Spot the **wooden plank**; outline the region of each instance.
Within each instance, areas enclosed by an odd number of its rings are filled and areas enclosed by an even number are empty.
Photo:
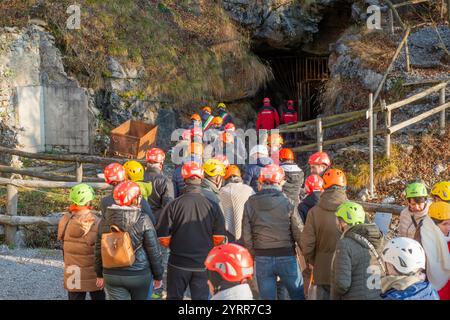
[[[448,82],[444,82],[437,85],[427,89],[419,93],[408,98],[391,104],[386,106],[386,109],[391,110],[391,111],[421,99],[431,94],[432,93],[439,91],[443,88],[445,88]]]
[[[420,3],[428,2],[431,0],[409,0],[411,1],[407,1],[402,3],[394,4],[394,8],[397,8],[409,5],[419,4]]]
[[[442,79],[432,79],[420,81],[415,82],[411,82],[402,84],[402,86],[416,86],[433,84],[437,83],[448,82],[446,83],[450,82],[450,78],[446,78]]]
[[[323,135],[322,124],[322,120],[319,116],[316,120],[316,126],[317,142],[318,152],[322,152],[323,148]]]
[[[22,180],[14,179],[0,178],[0,185],[12,185],[17,187],[40,188],[71,188],[79,183],[76,182],[61,182],[38,180]],[[85,182],[89,185],[95,189],[104,190],[108,190],[113,188],[105,183],[97,183]]]
[[[440,120],[440,134],[441,136],[445,135],[446,117],[446,109],[444,109],[441,111]],[[440,90],[440,105],[444,105],[445,103],[445,92],[446,88],[445,87]]]
[[[8,217],[17,216],[18,200],[18,190],[16,186],[11,185],[7,185],[7,203],[6,212]],[[7,245],[15,246],[16,245],[16,241],[17,227],[11,226],[7,226],[5,229],[5,241]]]
[[[398,124],[394,125],[387,129],[391,134],[396,132],[406,127],[421,121],[433,115],[442,111],[449,107],[450,107],[450,102],[430,110],[410,119]]]
[[[83,180],[83,164],[80,162],[76,162],[76,168],[75,172],[76,182],[81,183]]]
[[[18,216],[0,215],[0,224],[4,224],[8,226],[6,228],[17,228],[17,226],[35,225],[52,226],[57,226],[61,217],[61,216],[44,217],[28,216]]]
[[[375,192],[374,189],[374,142],[373,144],[374,136],[373,115],[373,95],[371,92],[369,95],[369,108],[368,112],[369,128],[369,166],[370,170],[369,177],[369,192],[371,197],[374,197]]]
[[[0,172],[7,173],[12,173],[42,179],[51,181],[74,182],[76,181],[76,177],[71,175],[64,176],[46,173],[44,172],[37,172],[28,168],[14,168],[8,166],[0,165]],[[83,178],[85,182],[104,182],[104,179],[96,178]]]

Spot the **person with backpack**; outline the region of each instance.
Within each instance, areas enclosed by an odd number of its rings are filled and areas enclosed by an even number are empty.
[[[114,198],[116,205],[110,206],[107,210],[99,225],[99,230],[95,246],[95,269],[97,276],[97,285],[101,287],[105,286],[110,300],[146,300],[153,280],[155,281],[155,287],[160,287],[164,272],[161,253],[155,229],[149,217],[141,212],[140,203],[142,198],[140,188],[135,182],[127,181],[121,183],[114,188]]]
[[[258,113],[257,118],[256,125],[256,129],[257,131],[262,130],[270,130],[278,128],[278,127],[280,123],[278,111],[273,107],[271,106],[271,102],[269,98],[264,98],[263,102],[263,106]]]
[[[267,165],[273,164],[273,160],[269,156],[269,152],[267,147],[263,145],[255,145],[250,151],[250,160],[252,161],[246,168],[245,173],[243,177],[243,182],[253,188],[256,193],[258,190],[258,177],[259,179],[261,169]]]
[[[207,300],[209,296],[208,279],[204,263],[212,248],[221,244],[225,239],[225,223],[222,211],[219,204],[207,197],[201,187],[204,174],[202,166],[195,162],[188,162],[182,166],[182,174],[186,184],[186,190],[182,195],[166,206],[162,214],[160,222],[157,227],[159,239],[162,245],[170,249],[170,253],[167,272],[167,300],[182,300],[188,286],[193,300]]]
[[[96,274],[94,270],[94,248],[100,220],[92,211],[91,203],[95,197],[95,192],[89,185],[83,184],[79,184],[71,189],[69,197],[71,204],[68,211],[60,220],[58,226],[58,240],[62,241],[63,247],[64,269],[64,287],[68,292],[68,296],[69,300],[85,300],[88,292],[92,300],[105,300],[105,294],[101,287],[97,287]],[[73,276],[79,274],[79,281],[72,281]]]
[[[304,181],[304,172],[298,166],[294,161],[294,155],[293,150],[286,148],[280,150],[279,154],[280,166],[284,171],[286,180],[283,186],[283,191],[290,200],[297,206],[299,202],[299,195],[303,185]]]
[[[408,202],[408,206],[401,211],[399,219],[398,235],[402,237],[407,237],[418,240],[418,235],[416,234],[428,212],[428,209],[430,204],[427,200],[428,193],[426,187],[423,183],[415,182],[408,185],[406,189],[406,198]]]
[[[254,298],[249,283],[253,276],[254,271],[253,264],[253,259],[248,250],[241,246],[236,244],[228,243],[213,248],[209,253],[205,261],[205,266],[207,270],[210,293],[212,297],[211,300],[253,300]]]
[[[221,203],[224,215],[227,234],[228,242],[234,243],[234,242],[238,243],[241,238],[243,213],[245,204],[251,195],[256,194],[251,187],[243,183],[240,170],[236,165],[230,165],[226,170],[224,179],[226,184],[220,189],[219,194],[220,203]]]
[[[337,225],[340,232],[342,234],[336,245],[336,249],[332,261],[330,289],[330,294],[331,300],[379,300],[381,292],[381,276],[385,275],[384,268],[385,270],[384,262],[381,257],[384,244],[384,239],[383,235],[376,224],[366,224],[366,215],[362,206],[354,202],[349,201],[340,205],[336,211]]]
[[[330,296],[331,266],[332,259],[339,239],[339,232],[336,226],[336,219],[335,214],[339,206],[343,203],[348,201],[346,191],[347,181],[344,172],[338,169],[329,169],[323,174],[324,186],[325,191],[323,192],[317,205],[309,210],[304,228],[301,235],[300,248],[303,255],[307,263],[313,274],[314,282],[317,286],[317,300],[329,300]]]
[[[381,284],[382,291],[381,298],[384,300],[440,300],[437,292],[430,282],[424,279],[423,273],[426,267],[426,256],[423,247],[416,241],[412,239],[404,237],[398,237],[387,242],[382,252],[384,263],[385,261],[387,275],[381,278]]]
[[[315,206],[319,201],[320,197],[324,190],[324,183],[322,178],[318,175],[313,174],[306,178],[305,183],[304,189],[307,196],[299,203],[298,210],[303,223],[306,223],[307,217],[309,210]]]
[[[438,292],[440,300],[450,300],[450,213],[450,204],[442,201],[431,203],[428,211],[428,215],[423,219],[423,223],[419,230],[420,234],[420,241],[424,249],[427,258],[426,263],[426,270],[427,278]]]
[[[443,181],[436,183],[433,187],[430,194],[432,195],[435,202],[442,201],[449,203],[450,203],[450,181]]]
[[[282,185],[285,177],[283,169],[274,164],[264,167],[261,171],[259,180],[261,185],[260,191],[249,198],[245,205],[242,229],[242,240],[244,245],[255,258],[256,277],[260,296],[262,300],[275,300],[277,296],[277,277],[279,277],[283,285],[287,290],[292,300],[304,300],[303,280],[296,256],[295,246],[300,240],[300,234],[303,227],[296,208],[282,191]]]

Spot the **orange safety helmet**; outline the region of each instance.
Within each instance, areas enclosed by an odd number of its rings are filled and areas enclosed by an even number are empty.
[[[271,184],[280,183],[284,180],[285,176],[284,169],[279,166],[275,164],[270,164],[261,169],[260,176],[261,180],[257,180],[263,183],[267,183]]]
[[[203,107],[202,111],[205,112],[209,113],[210,115],[212,112],[212,111],[211,107],[207,106]]]
[[[223,121],[222,117],[218,116],[217,116],[213,118],[212,123],[214,125],[219,125],[219,126],[223,124]]]
[[[279,155],[279,159],[283,161],[294,161],[294,154],[292,150],[293,149],[286,148],[284,148],[280,150]]]
[[[234,176],[241,177],[241,172],[238,166],[234,165],[231,165],[227,167],[225,176],[225,180],[227,180],[232,177]]]
[[[122,206],[130,206],[134,200],[138,198],[141,194],[140,188],[138,184],[134,182],[130,181],[124,181],[119,184],[114,188],[113,195],[114,200],[117,205]]]
[[[251,255],[247,249],[237,244],[230,243],[221,245],[214,248],[210,251],[205,261],[205,266],[207,270],[218,273],[224,281],[233,282],[238,282],[242,283],[245,279],[250,279],[253,277],[254,269],[254,262]]]
[[[203,154],[203,145],[200,143],[196,142],[192,142],[189,147],[189,150],[188,150],[190,154],[193,154],[198,156],[202,156]]]
[[[163,163],[165,160],[166,155],[165,154],[163,150],[159,148],[153,148],[149,150],[148,149],[146,156],[146,158],[147,162],[152,163]]]
[[[200,122],[202,121],[200,115],[196,113],[191,116],[191,120]]]
[[[328,169],[323,175],[324,185],[324,189],[327,189],[333,186],[339,186],[343,187],[347,186],[347,182],[346,177],[343,171],[338,169]]]
[[[204,177],[204,171],[201,164],[191,161],[193,162],[188,162],[182,166],[182,168],[181,173],[184,180],[189,179],[193,177],[198,177],[196,178],[203,179]]]

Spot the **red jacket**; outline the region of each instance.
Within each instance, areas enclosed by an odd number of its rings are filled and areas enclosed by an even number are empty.
[[[257,130],[263,129],[264,130],[270,130],[274,129],[278,127],[280,122],[278,113],[274,107],[270,106],[264,106],[258,113],[256,127]]]
[[[298,116],[297,112],[293,111],[286,111],[288,112],[283,112],[281,118],[281,122],[284,124],[294,123],[298,122]]]

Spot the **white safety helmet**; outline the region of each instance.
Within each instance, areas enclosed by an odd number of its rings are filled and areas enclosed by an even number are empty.
[[[269,155],[269,152],[267,146],[261,145],[255,145],[250,151],[250,156],[253,156],[258,153],[259,154],[261,154],[267,156]]]
[[[403,274],[409,274],[414,273],[421,269],[425,269],[426,262],[426,258],[425,253],[420,243],[410,238],[403,237],[399,237],[391,240],[385,245],[383,252],[383,257],[384,261],[390,263],[394,266],[397,271]]]

